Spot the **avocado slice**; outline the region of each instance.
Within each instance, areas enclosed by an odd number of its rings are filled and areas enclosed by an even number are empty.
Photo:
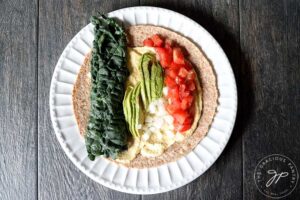
[[[128,125],[128,128],[131,133],[133,133],[130,120],[131,120],[132,116],[132,112],[131,103],[130,101],[133,89],[133,88],[134,87],[130,86],[126,89],[125,94],[123,101],[123,109],[126,121]]]
[[[162,68],[158,63],[154,63],[151,68],[151,101],[155,100],[161,97],[162,96],[163,82],[163,74]]]
[[[132,102],[133,112],[134,113],[132,119],[132,128],[135,136],[138,137],[140,136],[139,131],[137,128],[138,123],[139,125],[139,120],[141,115],[141,111],[139,103],[140,96],[141,90],[141,83],[138,83],[135,87],[135,89],[134,89],[131,101]]]
[[[134,87],[130,86],[128,87],[125,93],[125,96],[123,102],[123,106],[126,122],[127,120],[128,128],[129,130],[134,137],[139,137],[139,132],[137,128],[137,126],[140,120],[141,116],[140,101],[141,88],[141,84],[140,82],[135,86]]]
[[[151,79],[150,81],[151,72],[149,68],[150,68],[155,58],[153,54],[147,53],[146,53],[142,55],[141,61],[141,65],[140,69],[141,69],[143,85],[142,90],[142,96],[145,108],[146,109],[147,109],[149,104],[151,101]]]

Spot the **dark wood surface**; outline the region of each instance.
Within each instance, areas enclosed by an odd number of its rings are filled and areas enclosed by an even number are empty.
[[[285,1],[217,0],[166,0],[162,1],[144,0],[125,1],[117,0],[94,1],[90,0],[14,0],[0,1],[0,135],[0,199],[124,199],[232,199],[267,199],[256,189],[253,177],[254,169],[260,159],[269,154],[279,153],[290,157],[300,169],[300,123],[300,1],[292,0]],[[89,22],[89,17],[97,11],[106,12],[126,7],[144,5],[163,7],[179,12],[195,20],[211,33],[221,45],[230,60],[237,80],[239,103],[237,119],[233,134],[223,153],[208,171],[191,183],[171,192],[154,195],[131,195],[113,191],[94,182],[78,170],[67,157],[58,143],[51,125],[48,100],[51,77],[58,59],[64,48],[74,35]],[[287,199],[300,199],[300,184]]]

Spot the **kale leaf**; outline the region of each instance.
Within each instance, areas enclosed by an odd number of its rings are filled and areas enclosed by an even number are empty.
[[[86,147],[90,160],[94,160],[96,156],[102,155],[115,159],[118,153],[127,149],[127,142],[128,132],[126,125],[125,117],[123,111],[122,102],[125,91],[125,82],[129,73],[126,64],[126,36],[122,27],[113,19],[100,14],[97,16],[92,16],[91,21],[94,26],[94,32],[95,38],[93,42],[93,46],[91,64],[91,75],[92,83],[90,100],[91,98],[91,109],[87,129],[87,133],[85,137]]]

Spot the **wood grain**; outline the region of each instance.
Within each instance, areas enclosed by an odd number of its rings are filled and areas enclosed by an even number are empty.
[[[300,48],[299,42],[300,22],[300,1],[246,1],[242,0],[240,5],[241,9],[241,49],[245,52],[245,56],[252,74],[253,106],[248,125],[243,134],[244,158],[243,164],[244,176],[244,199],[265,199],[257,190],[253,180],[253,175],[255,167],[260,159],[268,155],[277,153],[286,155],[294,161],[299,167],[300,159],[299,155],[300,145],[299,129],[300,109],[299,103],[300,97],[300,72],[299,68]],[[289,199],[299,199],[300,193],[299,184],[295,190],[289,197]],[[242,69],[246,67],[243,62]]]
[[[49,104],[49,90],[52,74],[57,61],[60,55],[67,44],[79,30],[89,23],[90,16],[98,11],[105,13],[124,7],[138,5],[138,1],[87,1],[73,0],[66,1],[44,0],[40,0],[39,5],[39,56],[38,81],[39,85],[38,90],[38,95],[39,99],[38,104],[39,113],[38,114],[39,150],[38,157],[39,161],[38,170],[38,199],[64,199],[62,200],[73,199],[140,199],[140,195],[130,195],[114,191],[100,185],[90,179],[76,168],[71,162],[61,148],[57,140],[50,121]]]
[[[242,199],[242,170],[242,164],[241,127],[242,121],[238,119],[235,130],[227,147],[215,164],[205,173],[190,184],[170,192],[156,195],[143,196],[143,199],[216,199]],[[155,1],[141,0],[141,5],[145,5],[162,7],[176,11],[185,15],[196,21],[211,33],[221,45],[227,55],[228,56],[237,76],[239,76],[239,62],[240,64],[239,55],[239,10],[238,1],[201,1],[197,0],[189,1],[176,1],[172,0],[164,1]]]
[[[36,54],[37,50],[37,42],[36,37],[37,31],[36,27],[37,17],[37,5],[36,1],[26,0],[13,0],[9,1],[0,1],[0,97],[0,133],[1,137],[0,144],[0,200],[23,199],[35,199],[37,192],[37,158],[36,154],[37,146],[37,108],[36,104],[37,94],[37,58]]]

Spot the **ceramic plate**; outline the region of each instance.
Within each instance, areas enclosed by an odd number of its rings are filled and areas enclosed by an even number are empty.
[[[229,61],[220,46],[212,36],[202,27],[192,20],[178,13],[165,9],[153,7],[132,7],[110,12],[108,17],[114,17],[123,22],[125,26],[131,25],[146,24],[156,25],[168,28],[183,35],[191,40],[202,49],[213,65],[217,78],[217,82],[219,93],[219,103],[215,117],[207,135],[190,153],[178,160],[155,168],[138,169],[122,167],[108,161],[100,157],[94,161],[90,161],[87,155],[83,139],[81,139],[72,108],[72,90],[78,73],[85,56],[92,48],[93,34],[93,25],[89,24],[82,29],[68,44],[59,59],[53,74],[50,91],[50,107],[51,117],[56,136],[63,149],[72,162],[84,173],[95,181],[103,185],[112,189],[128,193],[143,194],[149,194],[165,192],[182,186],[190,182],[205,172],[216,160],[220,155],[228,141],[232,131],[236,117],[237,105],[237,95],[235,79]]]

